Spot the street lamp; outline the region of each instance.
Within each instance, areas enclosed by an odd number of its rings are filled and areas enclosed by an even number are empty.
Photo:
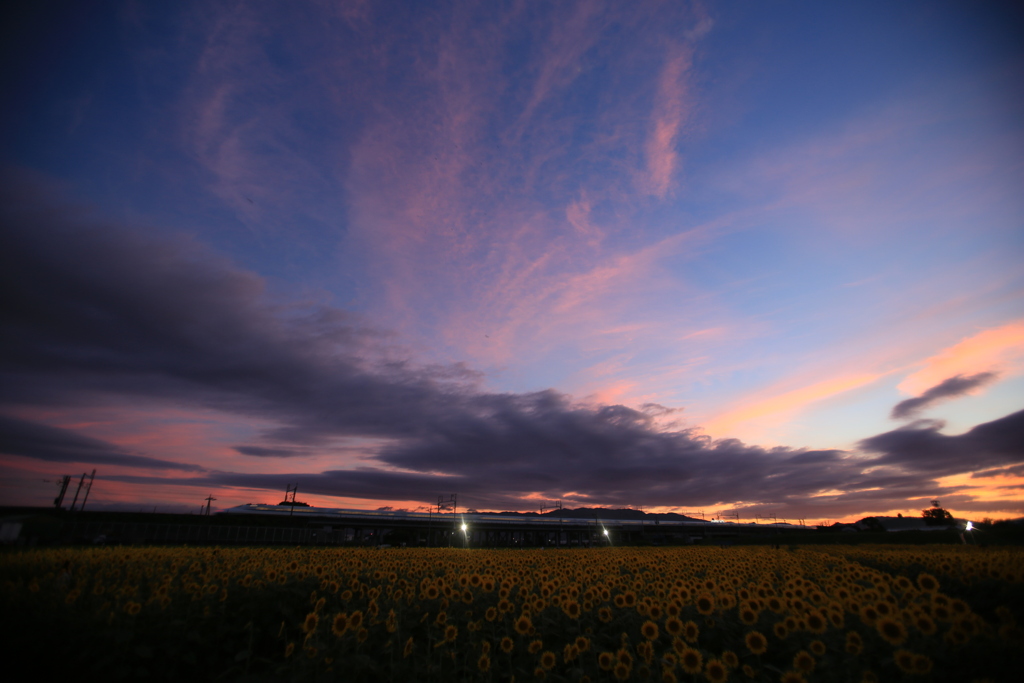
[[[468,547],[468,534],[467,530],[468,528],[464,521],[461,526],[461,529],[464,534],[464,547]]]

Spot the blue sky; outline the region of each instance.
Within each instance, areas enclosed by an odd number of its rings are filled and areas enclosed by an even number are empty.
[[[271,498],[293,478],[323,504],[416,507],[456,481],[479,508],[534,508],[536,501],[766,512],[831,519],[916,508],[937,495],[964,514],[1019,515],[1024,314],[1021,308],[1023,59],[1016,31],[1021,11],[999,3],[557,3],[177,3],[22,4],[5,20],[3,156],[11,269],[4,294],[23,304],[4,323],[11,336],[0,415],[8,421],[3,458],[10,502],[46,499],[45,477],[101,463],[99,505],[175,504],[213,489],[225,503]],[[969,465],[929,468],[924,443],[943,452],[992,452]],[[583,462],[609,474],[646,471],[619,486],[572,478]],[[735,457],[738,479],[720,478],[710,462]],[[924,396],[916,413],[895,419],[895,404]],[[660,480],[705,471],[706,487],[689,478],[674,488]],[[818,463],[813,474],[787,474],[801,458]],[[566,475],[540,476],[536,463],[559,463]],[[757,482],[776,471],[790,488]],[[332,401],[352,418],[323,412]],[[338,483],[358,470],[362,485]]]

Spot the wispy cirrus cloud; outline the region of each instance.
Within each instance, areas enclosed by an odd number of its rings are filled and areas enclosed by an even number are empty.
[[[692,102],[688,101],[692,97],[687,84],[688,73],[692,66],[692,47],[687,46],[676,51],[667,61],[660,76],[655,108],[652,118],[651,129],[645,145],[646,169],[645,188],[647,192],[663,199],[669,191],[679,164],[678,146],[683,128],[687,121]]]

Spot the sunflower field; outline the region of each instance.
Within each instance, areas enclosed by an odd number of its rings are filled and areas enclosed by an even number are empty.
[[[712,547],[551,550],[249,548],[64,548],[12,551],[0,555],[0,601],[8,661],[26,660],[38,671],[120,680],[331,681],[784,681],[1020,681],[1024,675],[1024,550],[969,547],[830,546],[826,550]]]

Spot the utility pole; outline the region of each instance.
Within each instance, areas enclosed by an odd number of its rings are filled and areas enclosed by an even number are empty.
[[[59,493],[54,500],[55,509],[61,509],[63,502],[70,480],[70,475],[65,475],[58,480],[43,480],[48,483],[56,483],[59,489]]]
[[[557,509],[561,512],[563,508],[562,501],[559,500],[550,506],[541,506],[540,513],[542,516],[545,510],[553,510]],[[563,531],[563,519],[560,514],[560,523],[556,547],[561,547],[561,539]]]
[[[214,498],[213,499],[212,494],[206,498],[207,504],[205,510],[205,515],[208,516],[210,515],[210,510],[211,502],[216,500],[218,500]]]
[[[286,489],[285,504],[290,502],[291,506],[290,512],[290,516],[293,516],[297,493],[298,483],[293,484],[295,485],[286,484]],[[289,493],[291,497],[289,500]]]
[[[78,496],[84,483],[87,474],[83,472],[79,483],[71,506],[70,511],[74,512],[76,507]]]
[[[446,509],[450,506],[453,512],[453,529],[455,528],[457,520],[457,494],[452,494],[447,497],[440,495],[438,497],[438,511],[439,517],[442,513],[442,509]],[[449,547],[451,544],[451,535],[449,535]],[[442,530],[443,528],[443,521],[442,523]],[[454,530],[452,534],[454,536]]]
[[[85,495],[83,499],[83,502],[80,508],[80,511],[84,510],[94,479],[96,471],[97,470],[93,469],[89,477],[89,481],[86,487]]]

